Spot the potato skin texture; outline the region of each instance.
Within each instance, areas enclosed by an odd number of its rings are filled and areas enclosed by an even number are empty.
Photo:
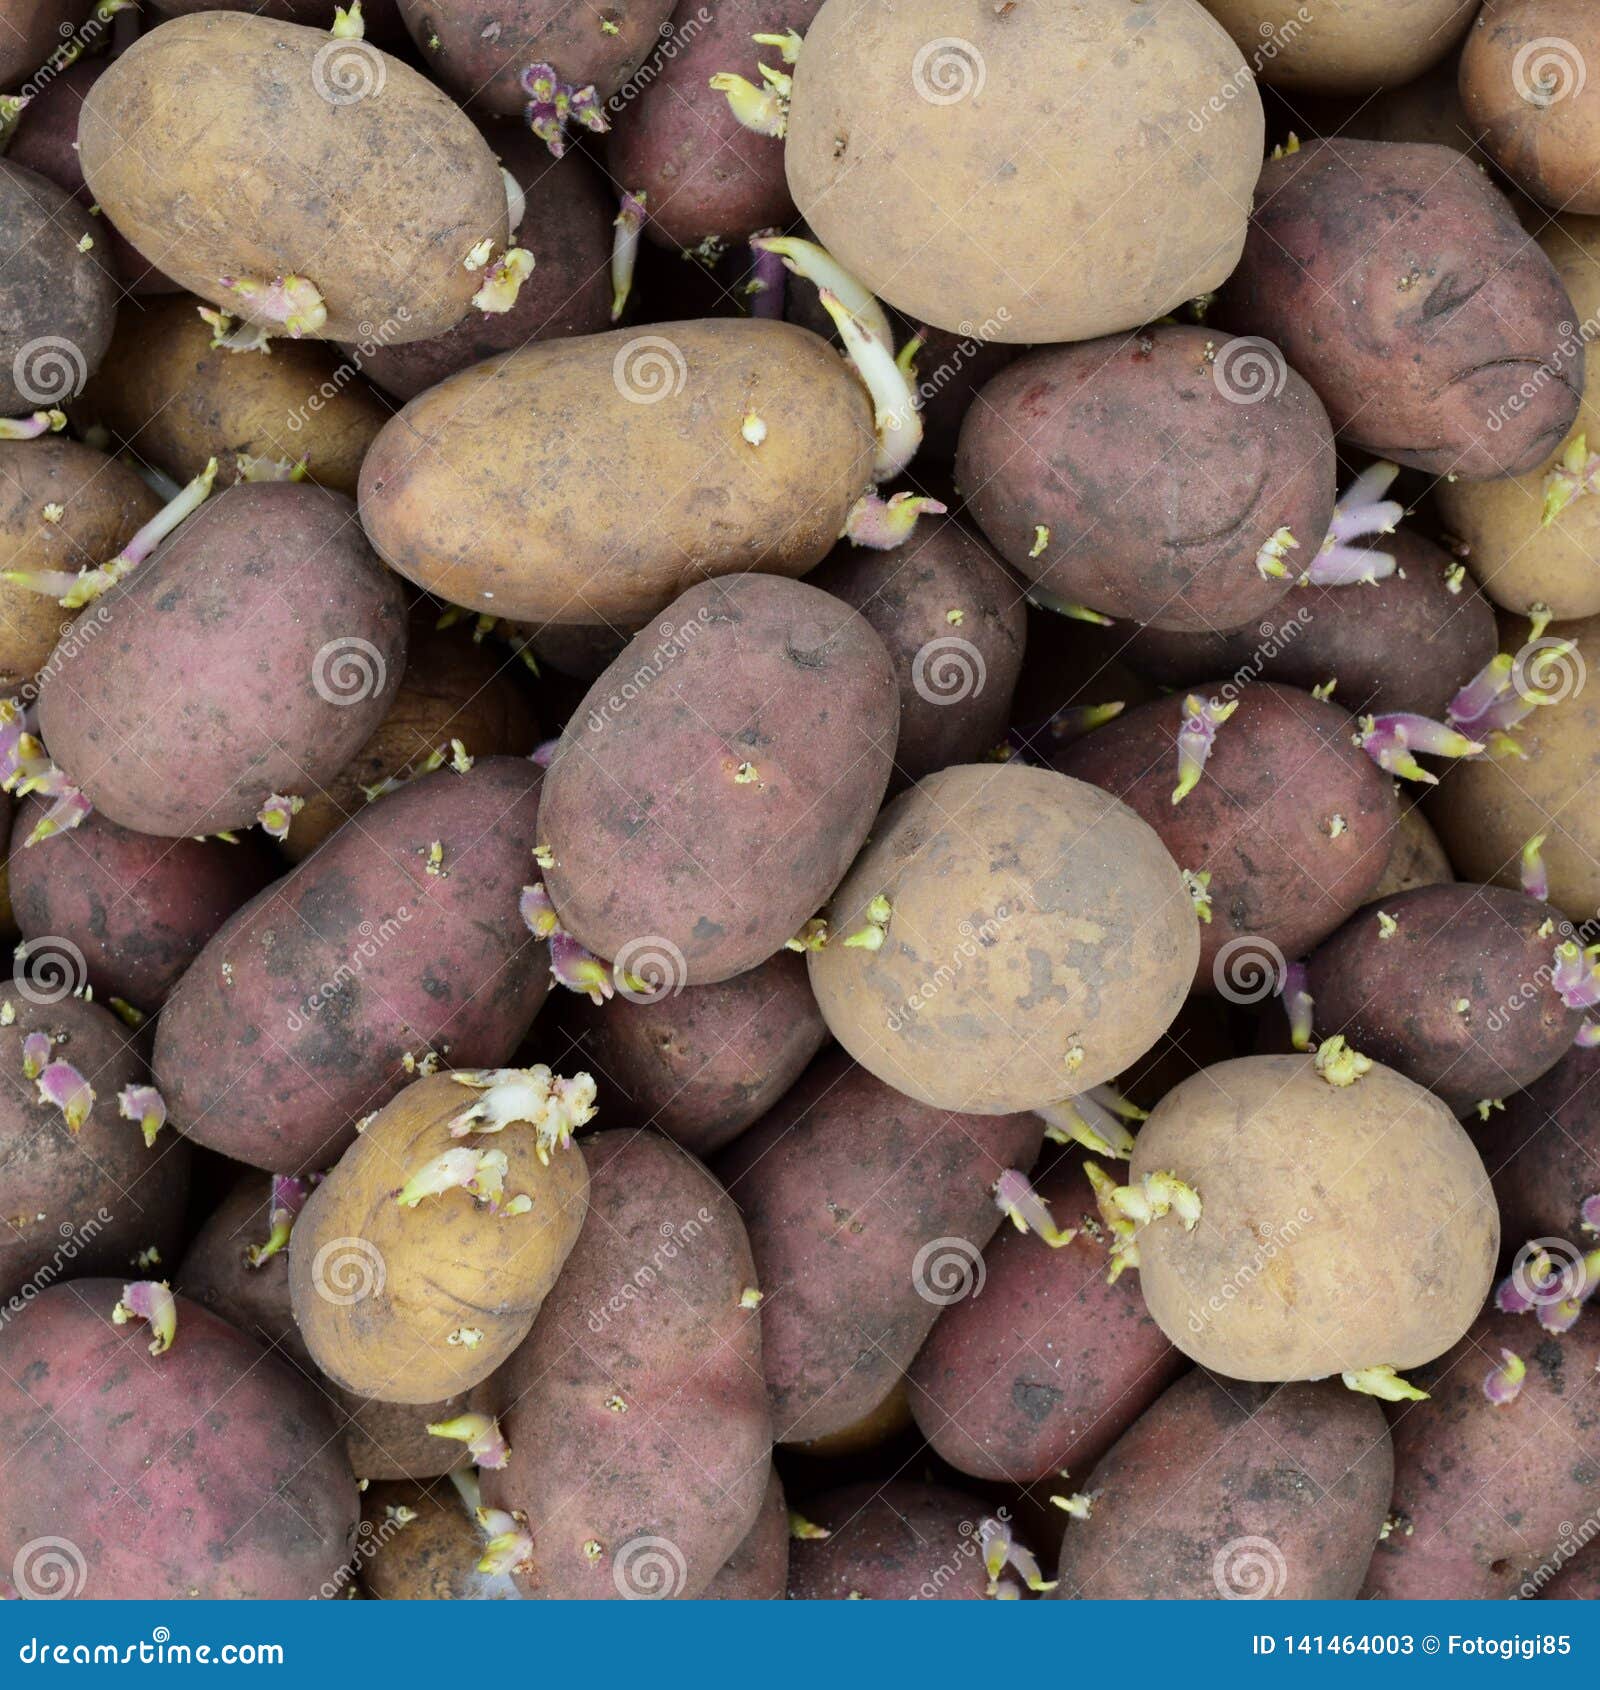
[[[1220,1381],[1197,1369],[1175,1383],[1128,1429],[1082,1485],[1095,1499],[1090,1517],[1069,1524],[1062,1543],[1057,1599],[1350,1599],[1358,1593],[1389,1505],[1395,1458],[1378,1403],[1348,1391],[1336,1380],[1274,1388]]]
[[[1384,875],[1368,900],[1375,904],[1421,887],[1447,884],[1455,880],[1454,871],[1442,844],[1420,808],[1414,805],[1402,810],[1395,832],[1394,848]]]
[[[983,387],[964,420],[956,463],[957,483],[969,491],[969,513],[1014,569],[1057,596],[1116,617],[1193,633],[1253,625],[1283,602],[1293,577],[1264,578],[1256,559],[1274,535],[1287,528],[1309,555],[1329,528],[1334,508],[1337,469],[1331,424],[1318,397],[1275,348],[1256,341],[1222,341],[1207,328],[1153,327],[1134,339],[1109,339],[1031,352]]]
[[[1296,959],[1366,900],[1387,866],[1398,810],[1391,779],[1351,742],[1353,724],[1343,710],[1291,688],[1260,682],[1239,687],[1216,681],[1193,689],[1204,698],[1238,697],[1238,710],[1221,725],[1200,782],[1175,806],[1170,799],[1178,778],[1176,741],[1185,707],[1182,693],[1135,708],[1051,757],[1063,772],[1114,793],[1153,826],[1176,861],[1190,872],[1209,872],[1213,920],[1202,926],[1194,989],[1249,994],[1260,982],[1250,976],[1276,948],[1284,959]]]
[[[235,486],[214,497],[147,561],[96,603],[94,640],[66,639],[53,654],[40,687],[38,723],[51,755],[106,817],[137,832],[191,838],[253,824],[269,793],[296,793],[335,775],[385,716],[404,671],[405,596],[365,543],[348,500],[318,488],[285,482]]]
[[[489,1536],[473,1519],[461,1497],[448,1485],[384,1482],[368,1486],[361,1499],[363,1540],[358,1553],[358,1574],[363,1589],[374,1599],[415,1601],[515,1600],[518,1594],[509,1574],[486,1574],[476,1570]],[[407,1509],[415,1516],[402,1525],[397,1522],[396,1510]]]
[[[70,34],[84,22],[90,12],[90,0],[6,0],[0,8],[0,85],[8,87],[20,84],[41,70],[61,47],[63,33]]]
[[[987,1579],[978,1539],[979,1524],[993,1510],[988,1502],[948,1486],[895,1479],[859,1484],[804,1501],[804,1516],[831,1534],[826,1539],[796,1542],[790,1551],[789,1600],[983,1600],[987,1592]]]
[[[1140,1281],[1150,1313],[1170,1339],[1201,1365],[1237,1380],[1288,1381],[1388,1364],[1404,1373],[1446,1350],[1477,1314],[1493,1275],[1501,1230],[1487,1175],[1467,1135],[1439,1099],[1380,1063],[1347,1088],[1329,1084],[1307,1056],[1253,1056],[1217,1064],[1170,1091],[1139,1130],[1128,1178],[1137,1186],[1151,1171],[1171,1172],[1199,1193],[1203,1211],[1192,1232],[1170,1213],[1140,1230]]]
[[[732,1200],[698,1162],[659,1135],[622,1130],[585,1136],[593,1214],[505,1379],[509,1405],[502,1423],[512,1450],[506,1467],[480,1473],[488,1505],[525,1512],[533,1528],[533,1565],[513,1575],[524,1595],[547,1599],[697,1598],[743,1541],[760,1514],[770,1471],[770,1426],[761,1383],[761,1318],[740,1299],[758,1283],[745,1230]],[[599,1555],[585,1555],[585,1543],[599,1543]]]
[[[30,1459],[10,1463],[0,1481],[0,1545],[9,1568],[25,1544],[44,1536],[65,1537],[79,1549],[89,1570],[77,1594],[86,1599],[310,1599],[335,1582],[356,1540],[357,1490],[316,1390],[294,1372],[201,1307],[179,1297],[176,1338],[164,1355],[149,1355],[150,1330],[142,1321],[117,1327],[111,1316],[124,1288],[121,1276],[51,1287],[0,1332],[0,1425]]]
[[[1534,1082],[1568,1052],[1585,1015],[1565,1005],[1550,983],[1553,954],[1562,937],[1555,931],[1557,912],[1543,902],[1497,887],[1455,884],[1422,888],[1364,908],[1319,947],[1308,961],[1308,982],[1319,1039],[1342,1033],[1357,1049],[1432,1090],[1459,1116],[1483,1099],[1503,1097]],[[1397,924],[1389,938],[1380,937],[1379,907]]]
[[[1491,1173],[1508,1250],[1537,1239],[1567,1238],[1586,1251],[1591,1241],[1581,1228],[1580,1212],[1585,1199],[1600,1191],[1600,1051],[1574,1048],[1533,1085],[1506,1098],[1504,1110],[1469,1128]]]
[[[770,1474],[757,1517],[746,1536],[702,1593],[703,1600],[781,1600],[785,1599],[790,1553],[789,1513],[781,1480],[775,1468]]]
[[[1198,4],[1125,4],[1123,0],[1088,0],[1070,9],[1027,2],[1001,14],[967,0],[931,0],[911,10],[884,0],[829,0],[816,15],[796,70],[784,160],[794,200],[821,243],[872,290],[911,316],[978,339],[1025,343],[1086,339],[1135,327],[1222,283],[1237,261],[1245,232],[1240,214],[1259,173],[1265,122],[1258,97],[1234,44]],[[1065,214],[1080,232],[1068,254],[1040,231]],[[1148,165],[1137,201],[1123,197],[1127,160],[1136,154]],[[1120,89],[1115,108],[1091,93],[1108,76]]]
[[[803,583],[766,575],[741,575],[692,587],[598,679],[568,723],[546,781],[540,821],[553,857],[543,876],[563,926],[598,956],[626,961],[628,947],[667,954],[673,982],[699,986],[729,979],[771,957],[814,914],[843,876],[874,819],[888,779],[895,742],[898,696],[888,653],[866,622],[838,600]]]
[[[1406,83],[1449,54],[1467,26],[1478,0],[1328,0],[1311,10],[1299,0],[1202,0],[1208,10],[1228,29],[1261,81],[1284,91],[1324,95],[1355,94]]]
[[[1088,1471],[1115,1439],[1189,1364],[1147,1315],[1132,1273],[1109,1285],[1107,1244],[1087,1230],[1085,1219],[1099,1220],[1095,1195],[1076,1160],[1035,1183],[1061,1229],[1078,1229],[1072,1244],[1053,1250],[1039,1238],[1003,1225],[987,1247],[980,1291],[943,1310],[907,1375],[911,1410],[923,1435],[946,1462],[974,1478],[1023,1484]]]
[[[790,1443],[819,1438],[851,1426],[882,1402],[925,1339],[950,1292],[972,1279],[981,1250],[1002,1223],[991,1189],[1006,1168],[1030,1168],[1042,1140],[1042,1122],[1024,1113],[975,1121],[918,1103],[890,1089],[837,1051],[823,1056],[765,1119],[730,1146],[715,1167],[744,1214],[763,1291],[763,1347],[775,1440]],[[863,1122],[871,1122],[871,1140],[862,1139]],[[937,1297],[919,1294],[919,1278]]]
[[[167,21],[143,36],[99,78],[81,110],[79,145],[85,177],[97,201],[134,245],[184,287],[239,317],[249,315],[221,278],[305,276],[321,291],[328,316],[316,337],[356,341],[381,324],[391,339],[424,339],[445,332],[465,315],[483,278],[462,262],[482,239],[503,250],[508,236],[505,188],[489,147],[449,96],[417,72],[367,43],[328,50],[328,33],[241,12],[209,12]],[[285,196],[286,178],[315,183],[314,194]],[[415,170],[395,171],[398,158],[424,160]]]
[[[872,442],[866,390],[819,337],[777,322],[706,320],[545,342],[461,372],[413,401],[384,428],[362,468],[361,517],[376,549],[400,573],[450,602],[525,621],[640,624],[665,608],[697,578],[754,570],[799,576],[824,558],[842,532],[849,510],[870,479]],[[753,411],[768,424],[766,442],[754,449],[742,440],[743,419]]]
[[[0,570],[75,570],[111,560],[162,504],[131,466],[56,434],[37,439],[0,443]],[[25,688],[31,697],[35,677],[75,618],[48,595],[0,581],[0,687],[13,694]],[[41,520],[46,504],[60,504],[63,513],[57,524]]]
[[[402,1059],[447,1047],[452,1066],[496,1066],[508,1061],[548,990],[547,950],[522,925],[516,909],[536,842],[539,770],[521,759],[490,758],[462,776],[445,769],[381,800],[313,856],[230,918],[179,982],[158,1023],[153,1067],[173,1120],[190,1137],[254,1166],[288,1174],[324,1170],[354,1138],[354,1122],[395,1095],[408,1078]],[[426,873],[433,843],[441,845],[443,875]]]
[[[696,1157],[709,1158],[767,1112],[789,1090],[828,1038],[801,956],[784,949],[758,966],[724,982],[674,991],[665,983],[654,1001],[633,1002],[622,996],[598,1006],[582,993],[567,994],[561,1005],[561,1031],[574,1042],[571,1056],[544,1058],[556,1066],[581,1066],[604,1078],[604,1118],[610,1125],[647,1126],[659,1131]]]
[[[1337,139],[1316,141],[1264,167],[1245,251],[1219,302],[1220,318],[1241,333],[1268,336],[1316,389],[1343,443],[1430,473],[1482,480],[1532,470],[1547,459],[1571,429],[1583,389],[1582,349],[1562,331],[1576,320],[1571,301],[1548,259],[1527,238],[1509,205],[1471,159],[1448,148]]]

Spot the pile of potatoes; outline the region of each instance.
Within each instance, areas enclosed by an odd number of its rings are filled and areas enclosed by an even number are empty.
[[[473,9],[311,0],[0,0],[0,919],[13,959],[0,1020],[0,1592],[25,1598],[703,1599],[1514,1598],[1596,1594],[1600,1561],[1572,1525],[1600,1509],[1593,1294],[1600,1279],[1600,420],[1600,11],[1583,0],[791,0],[481,0]]]

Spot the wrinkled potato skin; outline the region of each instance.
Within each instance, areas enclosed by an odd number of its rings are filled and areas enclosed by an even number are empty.
[[[1540,1238],[1567,1238],[1586,1251],[1591,1241],[1581,1227],[1580,1216],[1584,1200],[1600,1190],[1600,1050],[1574,1049],[1529,1088],[1506,1098],[1504,1112],[1493,1112],[1485,1123],[1471,1122],[1469,1128],[1489,1169],[1501,1213],[1504,1243],[1508,1252]]]
[[[181,484],[202,473],[210,457],[218,458],[220,489],[236,481],[241,455],[294,464],[305,458],[307,479],[353,498],[362,459],[390,413],[362,378],[341,370],[334,349],[310,340],[275,339],[269,355],[212,349],[213,332],[198,315],[198,300],[185,293],[142,302],[126,301],[102,368],[72,410],[76,420],[102,423],[137,455]]]
[[[1081,1487],[1095,1498],[1090,1518],[1071,1523],[1062,1542],[1057,1599],[1351,1599],[1358,1593],[1388,1508],[1395,1459],[1380,1407],[1333,1381],[1276,1388],[1219,1381],[1196,1369],[1175,1384],[1126,1431]]]
[[[144,1322],[112,1323],[126,1275],[49,1287],[0,1332],[0,1420],[14,1449],[28,1448],[30,1460],[9,1462],[0,1481],[0,1548],[9,1569],[25,1544],[47,1535],[67,1537],[89,1569],[79,1594],[88,1599],[309,1599],[338,1578],[357,1536],[357,1489],[316,1390],[293,1371],[199,1306],[178,1298],[176,1338],[164,1355],[149,1355],[150,1330]]]
[[[983,1600],[987,1590],[987,1577],[978,1545],[979,1523],[993,1512],[991,1503],[945,1486],[894,1478],[887,1483],[873,1481],[810,1499],[803,1505],[806,1517],[829,1534],[825,1539],[796,1542],[790,1550],[789,1600]]]
[[[1171,1213],[1141,1228],[1139,1280],[1149,1311],[1169,1338],[1201,1365],[1233,1379],[1275,1381],[1315,1378],[1382,1364],[1407,1372],[1441,1353],[1477,1314],[1494,1274],[1500,1226],[1487,1175],[1467,1135],[1438,1099],[1380,1063],[1347,1088],[1329,1084],[1307,1056],[1256,1056],[1220,1063],[1171,1091],[1139,1130],[1128,1178],[1136,1186],[1152,1171],[1171,1172],[1199,1193],[1203,1212],[1191,1232]]]
[[[110,560],[161,507],[161,502],[132,468],[91,448],[56,434],[33,440],[0,443],[0,570],[76,570]],[[10,694],[29,688],[77,614],[61,608],[52,596],[0,581],[0,687]],[[43,506],[58,503],[63,512],[57,524],[42,520]],[[96,626],[95,612],[91,611],[85,628]]]
[[[384,798],[317,853],[230,918],[177,985],[158,1024],[153,1067],[174,1121],[188,1136],[249,1164],[285,1174],[324,1170],[355,1137],[354,1122],[395,1095],[408,1078],[403,1059],[447,1046],[452,1066],[498,1066],[510,1058],[548,989],[547,949],[532,939],[517,912],[537,833],[538,769],[522,759],[482,760],[465,776],[444,769]],[[426,862],[435,841],[441,845],[443,875],[428,875]]]
[[[239,12],[211,12],[171,20],[144,35],[101,76],[83,107],[78,138],[85,177],[99,204],[143,254],[181,285],[217,306],[245,314],[219,278],[303,275],[320,290],[328,315],[319,338],[359,341],[380,324],[392,339],[424,339],[445,332],[465,315],[483,278],[462,262],[484,238],[502,251],[508,232],[504,184],[489,148],[450,97],[410,67],[365,43],[331,47],[327,32]],[[319,89],[348,89],[371,91],[334,105]],[[285,195],[285,180],[302,182],[307,191]]]
[[[524,1595],[548,1599],[620,1599],[631,1594],[692,1599],[702,1594],[757,1521],[769,1483],[771,1432],[761,1381],[761,1318],[740,1299],[758,1284],[750,1246],[734,1203],[698,1162],[658,1135],[625,1130],[588,1135],[582,1143],[592,1172],[591,1204],[598,1223],[587,1226],[505,1380],[510,1406],[502,1422],[512,1451],[504,1469],[481,1471],[486,1504],[526,1513],[534,1534],[532,1567],[514,1574]],[[675,1547],[675,1568],[655,1566],[652,1548],[662,1537]],[[598,1557],[584,1555],[587,1541],[603,1546]]]
[[[540,821],[553,858],[543,877],[563,926],[591,951],[609,960],[666,956],[669,983],[712,984],[750,969],[783,948],[838,884],[872,824],[890,774],[899,701],[888,653],[865,621],[836,599],[803,583],[766,575],[740,575],[694,587],[632,643],[591,689],[568,723],[546,781]]]
[[[361,1499],[364,1537],[357,1569],[365,1593],[377,1600],[516,1600],[518,1594],[510,1575],[478,1572],[488,1535],[475,1523],[462,1499],[450,1485],[383,1482],[368,1486]],[[407,1509],[416,1517],[397,1526],[395,1510]]]
[[[88,18],[91,0],[5,0],[0,7],[0,87],[10,88],[23,83],[46,66],[62,45],[64,27],[68,35]]]
[[[717,1163],[717,1171],[745,1215],[763,1294],[763,1347],[775,1440],[796,1443],[846,1429],[880,1404],[927,1337],[941,1305],[918,1292],[918,1279],[947,1294],[938,1261],[923,1261],[920,1253],[940,1240],[964,1240],[965,1249],[948,1252],[952,1278],[971,1279],[981,1250],[1002,1222],[991,1189],[1007,1167],[1029,1168],[1041,1144],[1042,1122],[1025,1113],[976,1121],[911,1101],[835,1052],[823,1057],[765,1119],[734,1143]]]
[[[696,579],[739,571],[802,575],[828,554],[870,478],[872,443],[866,390],[820,338],[776,321],[706,321],[545,342],[461,372],[415,400],[383,430],[362,468],[361,516],[375,547],[400,573],[450,602],[526,621],[638,624],[662,610]],[[751,411],[763,418],[769,431],[759,450],[745,444],[740,430]],[[663,388],[654,403],[638,399],[658,379]]]
[[[1071,8],[1026,0],[998,12],[987,0],[930,0],[912,9],[884,0],[829,0],[817,14],[796,67],[784,162],[794,200],[821,243],[872,291],[914,318],[979,339],[1023,343],[1086,339],[1138,326],[1221,284],[1236,263],[1245,236],[1241,214],[1260,170],[1265,125],[1258,95],[1233,43],[1198,4],[1127,4],[1125,0],[1088,0]],[[1027,86],[1048,89],[1046,108],[1017,109],[1005,91]],[[1059,217],[1076,230],[1069,249],[1042,232]],[[1128,159],[1146,160],[1138,195],[1126,194]],[[1110,81],[1119,89],[1114,104],[1094,92]],[[918,96],[918,73],[937,100]],[[978,90],[973,49],[984,67]]]
[[[960,1471],[980,1479],[1025,1484],[1089,1470],[1116,1438],[1189,1364],[1147,1315],[1133,1273],[1107,1284],[1107,1243],[1087,1230],[1086,1219],[1100,1223],[1095,1196],[1080,1166],[1073,1161],[1035,1184],[1059,1227],[1078,1231],[1071,1244],[1053,1250],[1037,1237],[1004,1225],[987,1246],[982,1294],[960,1300],[942,1312],[907,1375],[912,1413],[935,1452]]]
[[[1324,95],[1355,94],[1410,81],[1450,52],[1467,26],[1478,0],[1319,0],[1314,8],[1300,0],[1202,0],[1233,37],[1263,82],[1286,91]]]
[[[782,1484],[775,1469],[770,1475],[757,1518],[745,1538],[702,1593],[704,1600],[781,1600],[785,1599],[790,1551],[789,1515]]]
[[[1422,887],[1447,884],[1455,880],[1454,871],[1442,844],[1420,808],[1413,805],[1402,810],[1395,832],[1394,848],[1384,875],[1370,897],[1369,903],[1381,904],[1387,899]]]
[[[584,1156],[575,1146],[557,1147],[541,1163],[534,1126],[515,1122],[493,1136],[493,1147],[507,1155],[506,1198],[526,1193],[533,1201],[530,1213],[501,1215],[458,1188],[404,1207],[395,1198],[408,1179],[462,1142],[448,1125],[483,1094],[443,1073],[416,1081],[380,1110],[307,1201],[291,1234],[290,1287],[295,1321],[315,1363],[332,1381],[359,1395],[393,1403],[426,1403],[467,1391],[490,1375],[520,1345],[577,1239],[586,1214],[589,1178]],[[473,1329],[482,1334],[474,1345],[456,1335]]]
[[[983,388],[966,415],[956,461],[957,483],[969,493],[969,512],[1010,565],[1051,593],[1112,616],[1192,633],[1242,627],[1259,643],[1254,625],[1283,602],[1293,577],[1264,578],[1256,559],[1275,534],[1286,528],[1308,552],[1328,530],[1334,509],[1337,469],[1331,425],[1314,391],[1272,348],[1227,342],[1205,328],[1154,327],[1139,337],[1044,349],[1020,358]]]
[[[1264,166],[1245,254],[1218,301],[1221,319],[1240,333],[1269,337],[1315,388],[1344,444],[1434,474],[1482,480],[1533,470],[1550,456],[1573,425],[1584,384],[1580,348],[1563,327],[1576,321],[1571,300],[1548,260],[1525,235],[1510,206],[1472,159],[1444,147],[1321,139]]]
[[[234,486],[215,496],[90,612],[99,631],[94,640],[67,638],[52,656],[40,687],[39,725],[53,759],[110,820],[136,831],[170,837],[193,837],[252,825],[270,793],[295,794],[334,776],[385,716],[404,671],[406,629],[403,590],[367,547],[349,500],[315,487],[284,482]]]

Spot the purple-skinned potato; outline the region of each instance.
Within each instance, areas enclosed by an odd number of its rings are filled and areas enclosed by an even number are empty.
[[[860,1484],[805,1500],[803,1515],[822,1535],[806,1537],[791,1545],[788,1594],[790,1600],[983,1600],[989,1583],[980,1542],[980,1526],[990,1513],[989,1502],[945,1485],[919,1482],[909,1477]]]
[[[775,1469],[770,1475],[757,1518],[744,1539],[703,1592],[703,1600],[781,1600],[785,1599],[790,1552],[790,1530],[789,1513],[781,1481]]]

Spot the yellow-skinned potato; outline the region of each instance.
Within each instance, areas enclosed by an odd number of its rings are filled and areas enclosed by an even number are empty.
[[[583,1157],[567,1135],[592,1113],[593,1081],[553,1079],[547,1069],[438,1074],[416,1081],[378,1112],[306,1204],[292,1234],[290,1274],[294,1317],[314,1361],[337,1385],[386,1402],[425,1403],[455,1395],[487,1377],[522,1341],[578,1236],[586,1213],[589,1178]]]
[[[219,459],[219,486],[233,482],[242,456],[293,464],[305,459],[307,478],[353,498],[362,457],[391,413],[362,378],[343,368],[336,350],[310,341],[276,340],[268,355],[213,347],[214,332],[199,316],[200,301],[189,295],[164,295],[145,301],[125,298],[119,310],[118,327],[99,372],[72,408],[75,420],[103,424],[137,454],[181,484],[201,473],[210,457]]]
[[[1313,1056],[1252,1056],[1217,1064],[1174,1088],[1139,1129],[1125,1190],[1150,1202],[1170,1175],[1194,1198],[1135,1216],[1139,1279],[1150,1314],[1172,1342],[1202,1366],[1233,1379],[1285,1382],[1386,1367],[1405,1372],[1448,1350],[1474,1320],[1491,1285],[1499,1244],[1499,1217],[1485,1169],[1464,1129],[1432,1093],[1380,1064],[1340,1069],[1332,1040]]]
[[[1262,82],[1287,91],[1330,95],[1358,93],[1403,83],[1420,74],[1451,51],[1466,28],[1480,0],[1202,0],[1208,10],[1229,30]]]
[[[1383,877],[1366,902],[1381,904],[1385,898],[1425,886],[1451,883],[1455,878],[1454,870],[1439,838],[1420,807],[1414,805],[1402,811],[1394,835],[1394,846]]]
[[[99,205],[138,250],[181,286],[276,334],[298,332],[339,341],[426,339],[444,332],[464,317],[487,272],[464,263],[485,240],[498,258],[509,234],[506,192],[495,156],[465,114],[434,83],[368,43],[243,12],[202,12],[163,23],[138,40],[95,82],[80,115],[79,152],[85,178]]]
[[[358,1574],[366,1594],[378,1600],[515,1600],[518,1594],[508,1571],[480,1570],[480,1563],[490,1556],[490,1533],[474,1519],[476,1482],[468,1478],[459,1493],[454,1483],[377,1482],[368,1486],[362,1496],[362,1537],[356,1552]]]
[[[799,577],[829,553],[871,477],[874,445],[867,391],[845,362],[817,335],[781,322],[705,320],[546,342],[465,370],[412,401],[382,432],[362,468],[360,499],[362,521],[377,551],[401,574],[448,601],[506,617],[539,622],[641,625],[696,580],[741,571]]]

